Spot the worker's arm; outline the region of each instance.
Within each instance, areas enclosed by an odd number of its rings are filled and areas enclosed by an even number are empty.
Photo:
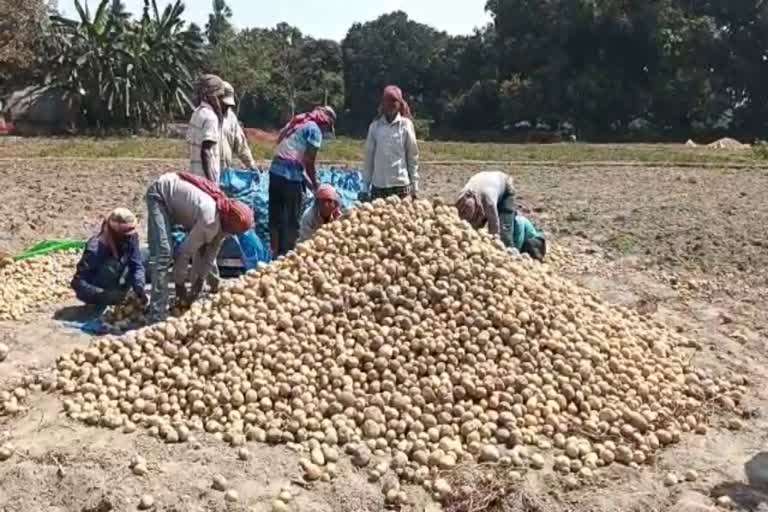
[[[316,167],[316,160],[318,149],[313,147],[308,147],[304,153],[303,166],[307,177],[313,190],[316,190],[318,187]]]
[[[222,245],[225,239],[224,233],[220,231],[210,242],[203,245],[193,257],[191,278],[192,286],[191,298],[194,302],[202,289],[206,277],[212,289],[218,289],[219,285],[220,277],[216,268],[216,261]]]
[[[406,131],[405,135],[406,139],[405,144],[405,149],[407,169],[412,189],[412,195],[416,195],[419,190],[419,160],[420,156],[418,144],[413,124],[410,122],[406,124]]]
[[[204,173],[206,178],[211,181],[215,182],[213,163],[215,159],[214,149],[215,147],[215,142],[209,141],[204,141],[201,146],[201,160]]]
[[[210,237],[210,232],[216,229],[215,225],[206,224],[205,222],[199,221],[194,226],[182,243],[174,260],[173,271],[174,281],[177,286],[184,286],[189,276],[189,271],[190,261],[196,259],[202,248],[207,244]]]
[[[362,176],[362,191],[365,193],[369,193],[374,173],[376,148],[375,129],[375,122],[370,125],[365,146],[365,159]]]
[[[492,235],[499,235],[501,230],[497,201],[493,200],[488,194],[482,193],[480,196],[481,206],[483,210],[485,218],[487,222],[488,232]]]
[[[145,284],[146,284],[145,269],[141,252],[139,238],[138,234],[133,234],[128,241],[129,260],[128,261],[128,283],[132,288],[137,298],[142,301],[146,301]]]
[[[317,189],[319,185],[317,180],[316,163],[317,155],[322,145],[323,137],[322,132],[318,125],[314,123],[309,123],[300,129],[301,133],[298,135],[303,137],[306,147],[302,163],[307,177],[313,190]]]
[[[205,177],[211,181],[215,182],[214,170],[217,165],[215,153],[215,146],[219,143],[221,136],[221,123],[217,116],[211,111],[206,111],[206,115],[203,116],[202,125],[201,161]]]
[[[235,122],[235,138],[233,151],[237,154],[243,164],[249,169],[254,169],[256,167],[248,141],[243,129],[239,122]]]
[[[94,304],[98,302],[98,298],[104,293],[103,289],[88,282],[87,277],[96,274],[99,265],[104,262],[98,256],[97,250],[87,247],[77,265],[75,274],[71,282],[71,286],[75,292],[77,298],[88,304]]]
[[[502,197],[503,200],[502,209],[512,212],[516,211],[516,191],[513,178],[510,176],[506,176],[504,186],[504,191]]]

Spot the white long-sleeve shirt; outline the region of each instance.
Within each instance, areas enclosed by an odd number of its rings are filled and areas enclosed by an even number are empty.
[[[236,156],[248,168],[255,168],[255,163],[247,139],[236,115],[232,109],[229,109],[225,115],[222,124],[221,159],[221,169],[234,168]]]
[[[371,123],[366,143],[363,179],[363,190],[368,190],[370,186],[380,188],[402,187],[411,185],[414,191],[418,191],[419,183],[419,151],[413,122],[409,119],[398,114],[396,118],[390,123],[385,116],[380,116]]]

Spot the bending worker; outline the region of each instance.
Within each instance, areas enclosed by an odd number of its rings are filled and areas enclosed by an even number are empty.
[[[187,303],[193,302],[200,294],[207,276],[215,294],[218,289],[219,277],[215,261],[226,235],[242,233],[250,229],[254,221],[253,212],[247,205],[229,198],[215,185],[209,181],[194,175],[185,173],[166,173],[150,186],[146,196],[148,211],[148,225],[152,287],[149,317],[151,321],[161,321],[166,318],[169,304],[168,272],[173,256],[172,226],[181,225],[188,234],[173,259],[173,273],[177,300]],[[187,292],[186,281],[192,282],[191,291]],[[190,260],[192,265],[189,272]]]
[[[224,81],[224,94],[221,101],[223,112],[222,132],[220,153],[221,161],[221,169],[229,169],[234,168],[235,163],[234,159],[236,155],[245,167],[252,170],[255,170],[255,164],[247,138],[235,112],[236,101],[234,87],[229,83]]]
[[[458,196],[456,204],[460,218],[466,221],[475,228],[479,229],[487,225],[488,232],[492,235],[499,236],[501,231],[500,213],[515,213],[515,191],[513,179],[505,173],[496,171],[489,171],[476,174],[469,180]]]
[[[300,228],[299,238],[299,242],[305,241],[311,238],[317,230],[326,224],[334,221],[341,217],[342,212],[338,195],[333,186],[327,184],[319,186],[315,194],[314,204],[303,215]]]
[[[269,220],[272,254],[276,258],[285,254],[294,248],[298,239],[305,191],[308,186],[314,191],[318,188],[316,161],[317,154],[322,145],[324,134],[333,133],[336,120],[336,112],[330,107],[326,106],[317,108],[311,112],[295,116],[280,132],[276,153],[270,168],[269,197]]]
[[[416,197],[419,184],[419,150],[410,108],[398,86],[388,86],[384,90],[379,107],[379,116],[370,124],[365,149],[365,160],[362,189],[371,200],[388,197],[394,195],[401,198]]]
[[[103,306],[116,305],[124,301],[129,289],[133,289],[136,297],[146,305],[145,282],[145,271],[140,248],[136,217],[132,212],[124,208],[117,208],[103,221],[100,233],[90,239],[76,268],[76,272],[71,284],[78,299],[87,304]]]

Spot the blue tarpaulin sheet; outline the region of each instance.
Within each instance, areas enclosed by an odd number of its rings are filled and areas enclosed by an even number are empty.
[[[265,169],[257,172],[227,169],[222,172],[220,183],[222,189],[228,196],[248,204],[254,210],[255,228],[241,235],[226,239],[219,258],[240,260],[242,267],[238,271],[254,269],[260,262],[271,262],[271,257],[269,241],[268,208],[269,173]],[[332,167],[318,169],[319,183],[332,185],[337,191],[344,210],[350,209],[358,199],[361,191],[361,175],[359,171]],[[102,320],[103,309],[93,317],[81,322],[64,322],[69,326],[94,335],[109,334],[109,330]],[[174,249],[177,250],[186,235],[181,229],[175,229],[172,235],[174,239]],[[308,193],[304,206],[305,211],[312,206],[314,198]]]
[[[220,257],[226,259],[240,259],[245,270],[255,268],[258,262],[271,262],[269,226],[269,174],[267,170],[260,170],[256,172],[231,169],[222,170],[219,187],[230,197],[248,204],[254,211],[255,225],[253,230],[237,237],[230,237],[223,246]],[[318,178],[321,184],[330,184],[336,189],[344,209],[350,209],[358,199],[361,191],[361,175],[360,171],[330,167],[318,169]],[[304,206],[305,211],[312,206],[314,198],[308,193]],[[182,231],[175,234],[177,248],[185,236]]]

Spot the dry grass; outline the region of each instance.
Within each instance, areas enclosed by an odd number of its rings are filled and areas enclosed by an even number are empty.
[[[766,163],[749,150],[721,150],[704,147],[687,147],[682,144],[591,144],[585,143],[527,144],[474,143],[462,142],[422,141],[420,147],[423,161],[455,162],[460,161],[538,163],[583,163],[594,162],[692,165],[698,163],[750,165]],[[186,143],[179,139],[142,137],[106,138],[79,137],[32,138],[0,137],[0,158],[108,158],[112,159],[133,158],[186,159],[187,155]],[[319,157],[323,161],[343,161],[356,162],[362,160],[364,140],[340,137],[329,141],[324,147]],[[253,140],[251,144],[253,155],[256,160],[270,160],[273,154],[274,143],[267,140]]]
[[[451,485],[454,491],[443,503],[443,507],[446,512],[573,512],[570,508],[552,496],[535,491],[527,485],[523,477],[526,470],[515,468],[505,468],[498,465],[483,465],[470,464],[460,466],[444,476]]]

